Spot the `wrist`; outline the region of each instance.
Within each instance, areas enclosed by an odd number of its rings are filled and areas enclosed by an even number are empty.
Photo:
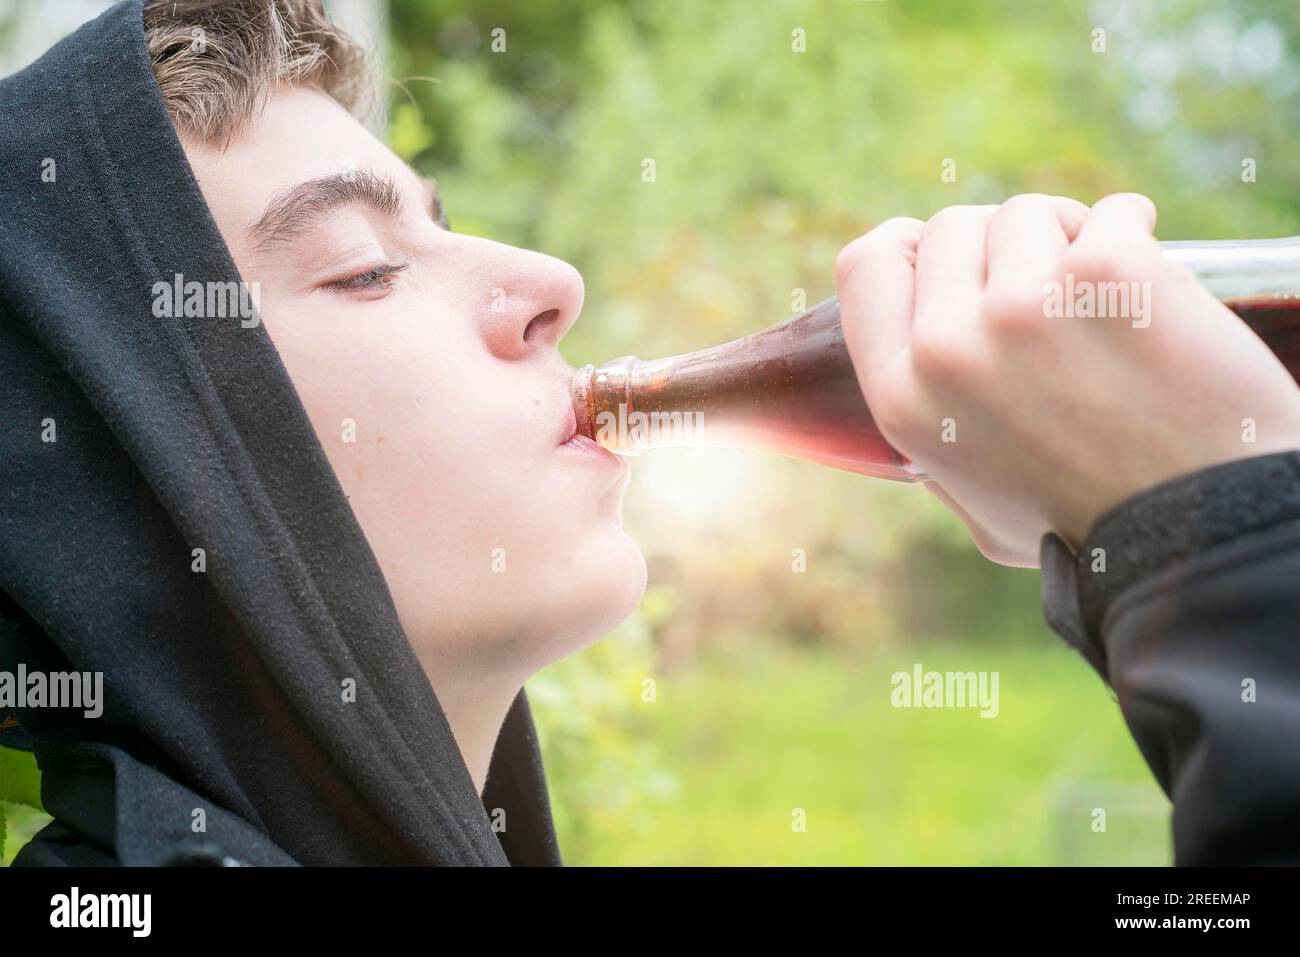
[[[1107,610],[1119,593],[1141,580],[1188,559],[1192,555],[1283,522],[1300,520],[1300,445],[1295,449],[1237,458],[1166,480],[1121,502],[1100,515],[1076,551],[1081,612],[1089,633],[1099,635]]]
[[[1130,476],[1098,491],[1053,523],[1055,532],[1073,549],[1078,550],[1103,519],[1120,506],[1153,489],[1172,484],[1210,470],[1246,460],[1300,451],[1300,425],[1286,433],[1270,428],[1271,441],[1248,444],[1243,441],[1217,450],[1203,448],[1190,450],[1194,454],[1186,456],[1152,454],[1150,463],[1153,468],[1143,474]]]

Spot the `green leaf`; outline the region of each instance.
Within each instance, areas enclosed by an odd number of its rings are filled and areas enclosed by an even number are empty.
[[[0,801],[0,830],[3,834],[3,846],[0,846],[0,867],[12,866],[13,860],[21,850],[38,832],[53,820],[45,812],[22,805]]]
[[[24,750],[0,747],[0,800],[23,805],[37,810],[44,811],[40,798],[40,772],[32,753]]]

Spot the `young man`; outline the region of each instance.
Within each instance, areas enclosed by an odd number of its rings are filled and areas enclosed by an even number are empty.
[[[361,58],[312,0],[127,1],[84,28],[3,86],[4,207],[0,397],[3,402],[0,670],[103,674],[103,715],[34,706],[14,709],[43,769],[43,803],[57,820],[18,856],[18,862],[161,863],[194,859],[251,863],[560,863],[523,682],[539,668],[598,639],[631,613],[645,588],[645,562],[620,525],[626,461],[577,436],[567,367],[555,346],[581,310],[583,283],[573,267],[547,256],[448,231],[437,194],[344,109],[362,80]]]
[[[112,10],[8,85],[3,160],[17,170],[53,160],[58,179],[17,183],[4,197],[15,217],[3,240],[5,422],[19,424],[0,457],[11,499],[0,544],[0,586],[6,596],[0,668],[20,661],[104,672],[111,694],[102,720],[34,708],[18,713],[44,769],[44,799],[57,821],[20,855],[20,862],[559,863],[522,681],[542,666],[597,639],[632,610],[644,585],[644,563],[618,523],[626,472],[619,460],[574,439],[565,367],[554,347],[581,309],[581,279],[563,262],[446,230],[437,196],[344,109],[359,82],[356,55],[309,0],[134,2]],[[889,436],[925,465],[990,557],[1031,564],[1038,536],[1057,529],[1077,545],[1099,510],[1154,483],[1228,456],[1163,458],[1167,473],[1132,471],[1105,485],[1060,449],[1024,462],[1043,442],[1007,382],[955,363],[952,377],[925,377],[950,357],[920,346],[926,322],[976,314],[1001,329],[1025,317],[983,291],[983,252],[1022,261],[1044,240],[1044,204],[1071,241],[1107,220],[1122,198],[1088,211],[1067,201],[1013,200],[997,214],[943,213],[924,228],[892,221],[846,250],[838,270],[848,336]],[[1295,854],[1280,834],[1289,795],[1252,793],[1228,802],[1230,844],[1199,816],[1224,807],[1216,764],[1180,798],[1182,756],[1143,743],[1155,769],[1196,818],[1178,850],[1187,859],[1224,857],[1248,832],[1249,860]],[[1034,403],[1077,409],[1059,352],[1002,358],[969,321],[965,341],[991,362],[1039,363]],[[1190,747],[1206,725],[1148,708],[1142,684],[1125,706],[1140,741],[1170,729]],[[1271,782],[1286,772],[1275,731],[1254,715],[1215,718],[1215,738],[1269,732],[1258,747]],[[925,425],[943,404],[960,423],[965,461],[928,445]],[[257,313],[213,315],[211,290],[235,281],[256,285]],[[996,417],[1010,416],[1002,450],[1034,468],[1009,481],[986,465]],[[1078,446],[1134,460],[1135,449],[1093,431]],[[1181,695],[1180,668],[1204,668],[1203,649],[1165,655]],[[1235,660],[1220,658],[1201,680],[1238,682]],[[1255,413],[1285,433],[1286,398]],[[1075,486],[1052,484],[1052,467],[1079,468]],[[1150,568],[1141,564],[1107,580],[1130,584]],[[1295,715],[1285,703],[1262,710],[1272,723]],[[1266,810],[1270,832],[1235,815]],[[1268,650],[1284,646],[1250,624]]]

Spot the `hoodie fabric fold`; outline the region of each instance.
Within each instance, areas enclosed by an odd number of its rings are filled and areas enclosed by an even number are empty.
[[[535,729],[523,690],[507,716],[480,799],[439,703],[401,628],[386,584],[265,329],[242,318],[156,317],[156,283],[238,283],[240,278],[195,181],[155,81],[144,40],[140,0],[125,0],[60,43],[34,64],[0,83],[0,522],[0,671],[101,672],[105,699],[102,717],[67,708],[15,707],[18,727],[0,731],[0,744],[31,746],[43,772],[42,801],[57,820],[21,852],[15,863],[414,864],[560,864]]]

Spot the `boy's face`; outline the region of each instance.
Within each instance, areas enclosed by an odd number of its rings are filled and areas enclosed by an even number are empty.
[[[224,151],[181,138],[202,190],[244,281],[260,283],[260,314],[387,580],[407,635],[426,666],[459,667],[467,674],[517,669],[523,675],[603,635],[631,612],[645,587],[645,562],[621,528],[621,503],[628,476],[626,461],[584,441],[570,442],[574,427],[568,388],[571,371],[555,344],[577,318],[583,299],[583,280],[572,266],[545,255],[450,232],[439,223],[438,199],[421,179],[333,100],[311,89],[285,87],[275,95],[259,121]]]

